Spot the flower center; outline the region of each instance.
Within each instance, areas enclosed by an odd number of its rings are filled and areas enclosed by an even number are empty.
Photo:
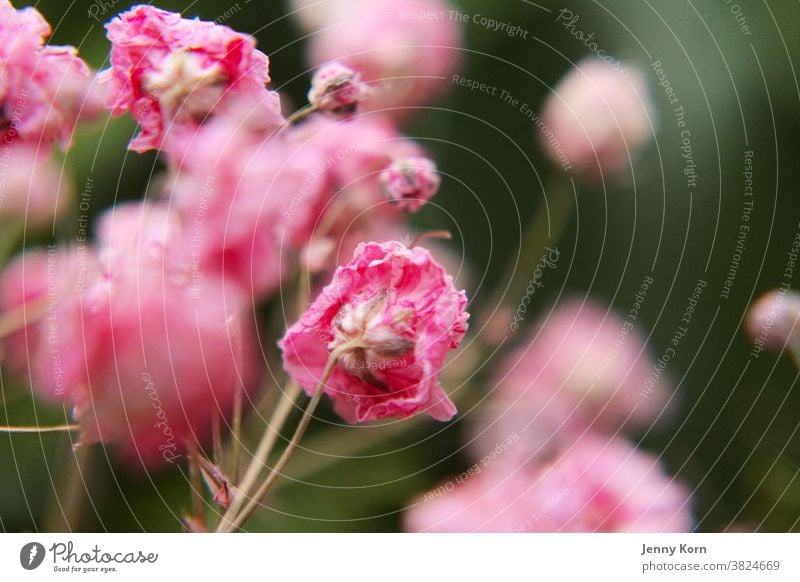
[[[339,362],[349,374],[384,390],[385,386],[378,377],[387,370],[406,367],[408,363],[405,358],[414,347],[414,343],[409,337],[409,322],[413,313],[409,309],[390,305],[385,293],[370,300],[353,304],[345,304],[340,310],[333,322],[334,339],[327,345],[330,351],[350,346],[342,350],[339,356]]]
[[[198,58],[184,51],[170,54],[158,72],[148,75],[144,81],[144,89],[156,98],[164,109],[174,115],[177,114],[201,120],[213,109],[223,94],[227,80],[225,75],[217,63],[209,67],[202,67]]]

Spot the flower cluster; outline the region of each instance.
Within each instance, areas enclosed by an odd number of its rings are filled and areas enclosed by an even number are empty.
[[[472,452],[480,459],[511,434],[526,435],[488,469],[443,496],[417,505],[408,515],[407,526],[414,531],[652,531],[685,531],[692,528],[688,491],[667,476],[657,460],[637,450],[620,435],[623,430],[646,428],[666,412],[670,389],[662,382],[646,389],[653,365],[631,323],[594,305],[572,301],[558,308],[500,365],[495,381],[496,389],[473,425]]]
[[[46,46],[44,42],[50,31],[50,26],[35,8],[15,9],[8,0],[0,0],[0,131],[0,218],[24,220],[35,226],[51,221],[62,206],[68,193],[59,175],[60,169],[51,158],[52,144],[57,142],[63,147],[70,146],[77,123],[81,120],[95,117],[101,109],[101,100],[92,74],[73,46]]]
[[[0,310],[17,325],[1,339],[7,365],[29,380],[40,397],[72,406],[81,431],[80,443],[101,442],[114,446],[129,463],[150,466],[179,457],[189,446],[209,440],[213,426],[231,415],[235,402],[255,386],[260,357],[252,314],[284,284],[294,286],[302,264],[318,277],[335,270],[334,256],[357,254],[353,264],[340,270],[322,297],[328,297],[352,271],[365,270],[364,280],[342,290],[343,312],[363,313],[366,305],[397,319],[383,331],[405,333],[393,362],[370,335],[361,346],[339,356],[353,365],[330,381],[340,393],[336,407],[348,421],[361,421],[426,411],[438,419],[449,419],[456,411],[437,381],[447,351],[457,345],[465,330],[465,299],[427,251],[395,243],[358,245],[363,241],[402,238],[404,211],[417,211],[438,189],[440,177],[420,146],[399,133],[392,118],[378,113],[357,114],[366,93],[357,72],[336,63],[322,68],[312,81],[310,114],[286,121],[280,113],[278,93],[268,90],[269,62],[251,37],[222,26],[143,5],[120,14],[106,26],[111,46],[110,69],[99,73],[107,107],[116,115],[130,113],[141,129],[129,148],[138,151],[158,149],[168,169],[162,190],[151,200],[117,206],[100,216],[92,243],[76,248],[31,250],[14,260],[0,278]],[[296,377],[329,349],[326,343],[302,347],[301,331],[292,331],[284,341],[287,370]],[[36,12],[14,12],[19,28],[42,35],[48,29]],[[390,203],[384,174],[400,167],[409,181],[402,189],[389,180]],[[303,327],[319,308],[314,306],[298,325]],[[383,268],[371,264],[385,254]]]

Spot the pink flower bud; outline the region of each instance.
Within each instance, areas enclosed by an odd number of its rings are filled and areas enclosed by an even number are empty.
[[[177,14],[144,5],[139,5],[113,19],[106,27],[111,44],[111,68],[101,73],[108,90],[106,104],[116,116],[130,111],[142,130],[129,146],[139,152],[163,148],[169,133],[194,132],[210,114],[241,107],[241,98],[250,103],[263,105],[261,114],[275,125],[282,123],[278,99],[264,88],[269,81],[269,61],[266,55],[255,49],[255,41],[251,36],[238,33],[227,27],[204,21],[183,19]]]
[[[333,61],[339,61],[359,72],[374,91],[366,105],[375,110],[382,109],[401,116],[410,112],[407,108],[431,102],[450,86],[449,78],[459,65],[462,42],[462,32],[460,20],[449,16],[454,7],[448,0],[337,0],[313,3],[306,0],[292,0],[300,21],[312,35],[310,39],[309,58],[311,65],[318,66]],[[421,14],[437,14],[438,18],[417,18]]]
[[[693,527],[693,518],[690,512],[688,490],[665,474],[660,463],[653,457],[636,449],[621,438],[606,438],[588,434],[565,447],[548,463],[519,461],[512,448],[520,445],[514,439],[523,435],[511,434],[496,446],[496,455],[484,458],[474,465],[472,473],[446,482],[423,496],[406,515],[406,530],[414,532],[487,532],[507,533],[524,532],[641,532],[652,533],[689,532]]]
[[[777,350],[797,345],[800,333],[800,294],[782,289],[764,294],[751,308],[747,316],[746,325],[748,333],[758,347],[766,347]]]
[[[618,172],[625,168],[640,148],[652,138],[655,112],[644,76],[637,69],[629,68],[625,74],[594,58],[589,58],[580,62],[554,89],[545,104],[542,118],[543,126],[537,126],[543,144],[551,160],[565,167],[571,167],[591,175],[598,175],[602,172]]]
[[[284,367],[293,379],[310,394],[315,392],[331,353],[339,356],[323,391],[333,400],[337,413],[349,422],[362,422],[391,417],[405,418],[418,412],[426,412],[438,420],[449,420],[457,411],[440,385],[438,377],[447,353],[458,346],[466,331],[466,295],[454,289],[452,280],[425,249],[417,248],[409,249],[397,241],[382,244],[368,243],[359,245],[351,262],[337,270],[331,283],[326,287],[296,324],[290,328],[279,344],[283,352]]]
[[[407,158],[393,162],[380,176],[380,186],[386,198],[403,209],[412,212],[417,211],[438,192],[441,180],[434,162],[426,158]]]
[[[361,81],[361,75],[337,61],[321,66],[312,79],[312,84],[308,97],[310,103],[318,110],[339,117],[348,118],[355,114],[359,104],[365,100],[369,94],[368,89]]]

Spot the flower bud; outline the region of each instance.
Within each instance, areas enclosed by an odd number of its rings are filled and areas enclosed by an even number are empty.
[[[427,158],[416,157],[399,160],[393,163],[381,173],[379,180],[381,188],[386,198],[403,209],[412,212],[417,211],[438,192],[441,181],[436,164]]]
[[[331,62],[321,67],[314,75],[308,97],[310,103],[315,109],[338,117],[347,118],[355,114],[359,104],[367,98],[369,91],[366,85],[362,83],[360,74],[339,62]]]
[[[769,292],[761,297],[751,308],[747,316],[746,326],[749,334],[757,346],[780,350],[798,336],[800,329],[800,294],[782,289]]]

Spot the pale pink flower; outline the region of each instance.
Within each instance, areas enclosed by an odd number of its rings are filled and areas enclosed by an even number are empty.
[[[348,118],[354,115],[360,103],[366,99],[369,93],[366,85],[361,82],[360,74],[336,61],[322,66],[314,75],[308,97],[310,103],[316,110],[343,118]]]
[[[394,162],[380,175],[380,186],[386,198],[399,207],[410,212],[416,212],[437,193],[441,182],[441,178],[434,162],[426,158],[406,158]]]
[[[284,366],[293,379],[310,394],[315,391],[331,353],[336,352],[339,357],[323,390],[333,401],[337,413],[350,423],[393,417],[405,418],[418,412],[426,412],[437,420],[448,420],[456,413],[456,409],[440,385],[438,378],[448,352],[458,346],[466,331],[466,296],[454,288],[452,280],[426,250],[418,247],[410,249],[397,241],[382,244],[368,243],[359,245],[351,262],[337,270],[332,281],[321,293],[297,323],[290,328],[279,344],[283,352]]]
[[[172,462],[184,452],[187,439],[202,442],[210,436],[213,418],[230,414],[237,393],[252,389],[259,364],[249,302],[238,286],[210,273],[195,281],[182,241],[181,224],[166,208],[144,202],[119,206],[100,218],[97,249],[85,249],[82,259],[77,248],[64,259],[34,255],[25,263],[35,276],[20,286],[19,265],[10,271],[0,289],[6,288],[9,305],[45,296],[48,311],[30,323],[22,339],[11,337],[17,347],[25,342],[31,382],[38,393],[61,398],[74,405],[74,414],[81,427],[80,443],[105,442],[118,450],[127,463],[151,466],[163,461]]]
[[[408,114],[408,108],[429,103],[450,87],[450,77],[459,64],[462,41],[462,32],[459,20],[450,18],[449,11],[455,8],[446,0],[374,0],[367,2],[344,0],[315,3],[311,7],[306,0],[295,0],[294,4],[300,11],[296,13],[312,34],[310,39],[309,56],[312,66],[317,67],[331,61],[340,61],[363,75],[364,80],[374,87],[374,91],[366,105],[373,109],[387,109],[398,115]],[[439,18],[422,18],[423,15],[439,15]]]
[[[794,348],[800,347],[798,330],[800,330],[800,294],[782,289],[768,292],[758,299],[748,312],[746,323],[747,330],[757,347],[762,349],[765,347],[779,351],[785,347]]]
[[[69,145],[77,122],[81,119],[96,116],[101,108],[93,76],[85,63],[77,55],[76,48],[68,46],[44,46],[44,40],[50,33],[50,27],[39,12],[32,8],[17,10],[6,0],[0,0],[0,92],[0,136],[6,144],[19,140],[52,142],[58,140],[64,146]]]
[[[63,316],[69,309],[63,308],[80,293],[89,280],[95,281],[101,271],[92,251],[86,248],[53,248],[27,251],[12,260],[5,268],[0,276],[0,311],[7,316],[14,313],[26,326],[0,340],[3,361],[15,375],[28,379],[38,395],[47,400],[63,402],[68,400],[76,385],[72,381],[83,364],[78,348],[81,338],[81,328],[74,326],[74,315]]]
[[[13,220],[30,228],[39,228],[49,225],[64,207],[70,194],[70,179],[55,162],[51,157],[51,147],[23,141],[5,147],[4,151],[0,151],[0,221],[7,222]]]
[[[327,248],[360,230],[359,223],[400,221],[401,213],[386,203],[379,191],[378,176],[394,159],[422,154],[421,148],[398,133],[394,125],[383,116],[370,115],[342,123],[320,116],[294,126],[264,142],[259,136],[242,128],[235,117],[223,115],[203,126],[192,140],[183,145],[183,154],[177,159],[167,193],[183,217],[193,260],[205,271],[221,273],[227,278],[234,278],[257,299],[265,298],[278,289],[282,279],[311,243],[328,239]]]
[[[414,532],[620,532],[667,533],[692,531],[693,523],[687,489],[666,474],[657,459],[636,449],[623,439],[587,435],[577,441],[570,443],[549,462],[520,461],[508,451],[494,458],[486,457],[474,465],[471,476],[446,482],[419,499],[406,515],[406,530]]]
[[[138,152],[163,148],[168,134],[192,133],[213,113],[242,108],[242,100],[276,126],[282,122],[278,95],[265,89],[269,79],[269,61],[267,56],[256,49],[254,37],[238,33],[227,27],[210,22],[183,19],[180,15],[145,5],[139,5],[113,19],[106,27],[111,44],[111,68],[101,74],[108,87],[106,104],[116,116],[130,111],[142,130],[129,146]]]
[[[654,373],[656,363],[647,352],[643,341],[635,329],[635,321],[621,318],[597,305],[572,300],[547,315],[526,341],[503,360],[494,381],[496,389],[484,410],[481,421],[475,430],[480,433],[476,447],[479,452],[501,434],[524,429],[528,432],[529,451],[544,455],[563,439],[588,427],[613,433],[622,428],[646,428],[665,408],[671,391],[662,369]]]
[[[626,167],[642,146],[652,139],[655,123],[655,109],[650,97],[645,77],[638,69],[628,66],[626,74],[597,59],[587,58],[579,63],[555,88],[545,103],[542,119],[547,131],[542,131],[541,140],[549,156],[556,162],[569,165],[589,175],[598,175],[602,172],[618,172]]]

